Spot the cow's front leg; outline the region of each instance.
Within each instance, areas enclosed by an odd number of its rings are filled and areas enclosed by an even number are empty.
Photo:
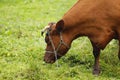
[[[120,61],[120,38],[119,40],[119,50],[118,57]]]
[[[100,73],[99,58],[100,56],[100,49],[98,48],[97,47],[93,42],[91,42],[93,47],[93,53],[95,60],[93,70],[93,74],[95,75],[99,75]]]

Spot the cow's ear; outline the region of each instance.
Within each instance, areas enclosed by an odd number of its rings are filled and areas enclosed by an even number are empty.
[[[56,30],[59,32],[61,32],[63,29],[64,25],[64,21],[62,20],[61,20],[57,22],[56,26]]]

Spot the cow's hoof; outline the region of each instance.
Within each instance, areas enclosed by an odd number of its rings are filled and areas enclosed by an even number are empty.
[[[93,75],[97,75],[98,76],[100,74],[100,70],[98,69],[94,69],[93,71]]]

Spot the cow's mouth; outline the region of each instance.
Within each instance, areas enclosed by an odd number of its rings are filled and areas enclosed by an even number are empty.
[[[50,63],[51,64],[55,63],[56,60],[54,59],[45,59],[44,57],[44,61],[47,63]]]
[[[61,56],[57,55],[57,59],[55,56],[53,59],[45,58],[44,59],[45,62],[48,63],[52,64],[56,62],[55,61],[61,58]]]

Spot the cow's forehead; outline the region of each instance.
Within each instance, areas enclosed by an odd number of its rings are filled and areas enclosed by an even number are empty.
[[[54,24],[57,24],[55,22],[51,22],[49,24],[48,22],[48,26],[51,28]]]
[[[56,23],[55,22],[52,22],[48,23],[48,25],[52,25]]]
[[[45,28],[41,31],[41,35],[43,35],[46,31],[47,33],[50,32],[52,30],[54,30],[56,22],[55,24],[55,22],[52,22],[48,23],[48,25],[44,27]]]

